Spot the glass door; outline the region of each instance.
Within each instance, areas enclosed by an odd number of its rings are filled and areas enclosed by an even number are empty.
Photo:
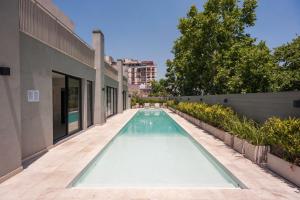
[[[118,103],[117,94],[117,88],[113,88],[108,86],[106,88],[106,117],[109,117],[116,114],[117,112],[117,101]]]
[[[71,134],[80,130],[81,128],[81,83],[80,79],[78,79],[73,77],[69,77],[68,75],[67,80],[67,89],[68,87],[67,93],[68,101],[67,99],[68,115],[67,114],[68,121],[68,134]]]
[[[66,119],[67,106],[66,101],[67,98],[66,93],[66,86],[65,88],[66,83],[65,79],[66,77],[65,75],[53,72],[52,75],[52,94],[53,100],[52,98],[53,110],[53,140],[56,141],[65,136],[67,132]]]

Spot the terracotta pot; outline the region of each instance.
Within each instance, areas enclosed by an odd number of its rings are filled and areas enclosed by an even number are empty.
[[[292,164],[292,163],[286,161],[270,153],[268,153],[267,156],[267,166],[268,168],[284,178],[300,187],[300,167]]]

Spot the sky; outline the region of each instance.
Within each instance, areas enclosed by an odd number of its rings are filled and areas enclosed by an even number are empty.
[[[191,5],[196,5],[201,11],[205,0],[53,0],[56,5],[75,23],[75,32],[88,43],[91,44],[92,38],[92,30],[97,29],[101,29],[105,36],[105,54],[116,58],[129,58],[143,60],[152,60],[158,65],[158,79],[164,77],[166,70],[165,61],[173,57],[171,52],[174,42],[179,35],[177,28],[178,21],[181,17],[185,17],[187,12]],[[257,17],[256,25],[246,31],[259,40],[264,40],[271,49],[290,41],[300,33],[300,0],[258,0]]]

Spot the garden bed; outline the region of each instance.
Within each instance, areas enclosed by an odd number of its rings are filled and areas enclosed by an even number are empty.
[[[225,144],[239,152],[239,153],[244,154],[244,156],[252,161],[257,164],[261,164],[266,162],[267,154],[267,153],[269,149],[267,146],[263,146],[253,145],[248,142],[233,135],[227,132],[222,130],[202,121],[195,118],[194,117],[175,109],[171,107],[168,107],[169,109],[187,120],[195,125],[211,134],[225,143]]]
[[[275,117],[268,119],[264,124],[258,124],[252,120],[239,116],[230,108],[219,105],[210,105],[203,103],[194,103],[184,102],[178,103],[174,102],[167,102],[168,108],[186,119],[197,126],[208,132],[217,138],[221,140],[227,145],[243,155],[250,160],[259,165],[264,164],[273,171],[299,186],[299,174],[298,176],[300,165],[300,119],[298,118],[280,119]]]

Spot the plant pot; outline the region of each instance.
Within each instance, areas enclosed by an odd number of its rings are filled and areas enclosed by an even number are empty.
[[[198,127],[199,121],[198,119],[193,117],[193,123],[196,127],[197,125]]]
[[[246,153],[244,151],[244,144],[245,140],[243,139],[238,138],[240,137],[234,136],[233,141],[233,149],[242,154]]]
[[[234,137],[234,136],[227,132],[224,132],[224,140],[223,140],[225,144],[231,147],[233,147]]]
[[[206,123],[202,122],[202,127],[200,127],[213,135],[219,139],[223,141],[224,141],[224,139],[225,131],[219,129]]]
[[[257,146],[250,143],[246,141],[245,140],[244,147],[245,153],[245,157],[249,159],[253,162],[257,164],[265,163],[267,159],[267,154],[269,150],[269,147],[267,146]]]
[[[292,163],[286,161],[270,153],[268,153],[267,156],[267,166],[268,168],[284,178],[300,187],[300,167],[292,164]]]
[[[187,115],[187,118],[189,122],[193,123],[193,117],[189,115]]]

